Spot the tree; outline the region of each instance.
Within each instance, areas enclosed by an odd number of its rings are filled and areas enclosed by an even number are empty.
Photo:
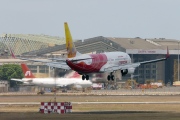
[[[0,78],[1,80],[5,80],[9,81],[10,85],[10,87],[18,86],[16,85],[19,84],[19,82],[9,80],[12,78],[22,79],[23,77],[23,73],[20,65],[14,64],[5,64],[1,66],[0,69]]]

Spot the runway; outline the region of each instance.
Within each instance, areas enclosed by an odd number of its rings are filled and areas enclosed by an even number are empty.
[[[180,101],[169,101],[167,102],[70,102],[73,104],[180,104]],[[7,102],[2,102],[4,103],[0,103],[0,105],[40,105],[40,102],[9,102],[11,103]]]

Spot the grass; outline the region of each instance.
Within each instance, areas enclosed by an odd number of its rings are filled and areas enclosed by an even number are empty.
[[[128,112],[130,113],[125,112],[107,113],[84,113],[66,114],[61,115],[57,114],[49,114],[31,113],[20,113],[16,112],[18,113],[0,113],[1,119],[2,120],[38,120],[55,120],[59,119],[72,120],[72,119],[77,120],[120,120],[118,119],[127,120],[145,120],[143,119],[150,120],[179,120],[180,116],[179,114],[175,113],[168,113],[164,112],[160,113],[142,112],[138,113]]]

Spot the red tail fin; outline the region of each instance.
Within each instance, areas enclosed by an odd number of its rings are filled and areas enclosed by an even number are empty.
[[[34,78],[36,77],[32,74],[31,69],[30,71],[26,64],[22,63],[21,65],[25,78]]]

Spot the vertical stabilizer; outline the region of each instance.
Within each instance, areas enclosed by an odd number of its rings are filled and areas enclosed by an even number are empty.
[[[34,78],[36,77],[32,74],[31,69],[30,71],[26,64],[22,63],[21,65],[25,78]]]
[[[72,38],[69,28],[67,22],[64,23],[65,31],[66,42],[67,56],[68,58],[72,58],[76,56],[77,52],[74,44]]]

